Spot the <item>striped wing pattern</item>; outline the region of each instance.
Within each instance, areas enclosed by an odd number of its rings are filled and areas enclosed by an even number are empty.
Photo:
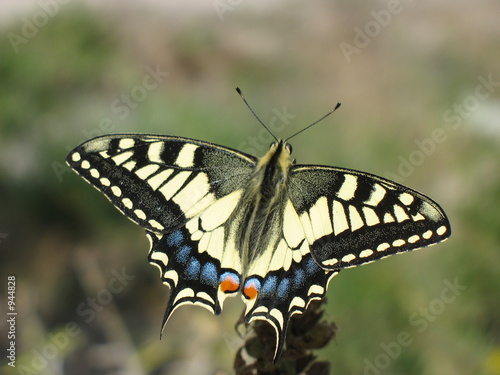
[[[171,297],[165,314],[164,325],[174,309],[186,303],[199,304],[216,314],[220,313],[223,300],[227,293],[235,293],[241,273],[238,254],[224,248],[223,217],[219,212],[229,206],[221,206],[221,202],[233,199],[230,209],[234,209],[236,198],[231,196],[246,185],[255,163],[255,158],[223,147],[191,139],[150,135],[125,134],[110,136],[98,137],[79,146],[68,155],[67,162],[76,172],[101,192],[127,217],[145,229],[151,244],[149,260],[160,269],[162,281],[171,288]],[[209,234],[218,233],[208,245],[206,235],[198,230],[191,229],[198,224]],[[220,258],[215,257],[209,254],[219,254]]]
[[[371,262],[392,255],[432,245],[442,241],[449,237],[451,231],[448,219],[439,206],[429,198],[411,189],[380,177],[362,172],[331,167],[298,165],[292,169],[293,186],[291,190],[292,200],[297,210],[314,258],[324,269],[338,270]]]
[[[217,200],[230,193],[245,186],[251,173],[256,160],[254,157],[240,153],[230,149],[200,141],[183,138],[148,135],[126,134],[98,137],[79,146],[68,155],[67,164],[92,185],[100,191],[125,215],[140,226],[152,232],[166,233],[184,224],[190,219],[206,209]]]
[[[162,282],[170,287],[170,297],[164,317],[163,327],[177,307],[187,304],[200,305],[215,314],[220,314],[224,299],[240,291],[247,306],[246,321],[267,320],[277,330],[276,354],[280,352],[283,345],[288,321],[291,315],[304,312],[311,300],[323,298],[329,281],[337,272],[323,270],[311,257],[307,243],[295,250],[282,242],[278,252],[271,248],[251,270],[251,276],[243,280],[239,255],[230,233],[232,228],[227,221],[237,205],[242,192],[248,181],[257,159],[236,151],[200,141],[183,138],[148,135],[125,134],[95,138],[79,146],[68,155],[67,162],[79,174],[108,198],[123,214],[146,230],[146,234],[151,243],[149,262],[159,268]],[[251,294],[258,289],[259,294]]]
[[[283,266],[275,270],[264,268],[258,273],[254,273],[241,283],[241,274],[234,268],[223,267],[220,260],[209,255],[206,251],[200,252],[199,243],[191,239],[192,235],[187,228],[181,228],[167,235],[146,233],[152,242],[149,261],[159,267],[163,282],[170,287],[171,293],[168,305],[164,317],[163,326],[174,310],[185,304],[196,304],[206,308],[216,315],[221,313],[223,300],[229,296],[233,296],[240,291],[247,306],[245,321],[249,323],[255,320],[264,320],[271,324],[276,331],[275,359],[281,351],[285,340],[288,321],[293,314],[304,312],[311,301],[324,297],[329,281],[339,272],[333,271],[326,271],[319,266],[309,253],[301,257],[298,262],[292,260],[286,270]],[[256,295],[251,294],[253,290],[259,290]]]
[[[224,299],[240,292],[246,304],[246,321],[267,320],[276,330],[275,360],[283,348],[288,321],[293,314],[303,313],[311,301],[323,297],[330,281],[341,269],[367,263],[393,254],[428,246],[446,239],[450,234],[450,227],[445,215],[436,203],[421,194],[403,186],[370,174],[332,167],[295,165],[291,167],[289,189],[279,217],[282,223],[270,225],[272,243],[249,265],[245,265],[238,243],[246,213],[242,201],[245,190],[252,185],[252,177],[258,162],[256,158],[232,149],[193,139],[152,135],[126,134],[99,137],[80,145],[68,155],[67,164],[101,192],[127,217],[145,229],[151,244],[148,261],[159,268],[163,283],[169,286],[171,293],[164,317],[163,327],[175,309],[185,304],[196,304],[220,315]]]

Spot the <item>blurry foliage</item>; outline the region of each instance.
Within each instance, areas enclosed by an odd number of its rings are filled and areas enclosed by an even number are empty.
[[[33,251],[31,244],[38,242],[43,235],[55,230],[61,235],[85,225],[80,219],[82,213],[74,210],[72,205],[80,199],[65,200],[69,197],[63,193],[65,187],[57,177],[53,162],[60,168],[64,168],[65,149],[64,144],[70,140],[62,138],[56,129],[67,126],[68,114],[74,111],[76,103],[84,94],[102,90],[106,83],[105,75],[116,55],[116,45],[111,36],[97,20],[86,13],[77,11],[59,15],[52,20],[15,53],[6,35],[10,32],[20,32],[16,29],[4,30],[0,43],[0,48],[3,52],[0,61],[0,127],[2,147],[0,151],[1,159],[0,187],[2,196],[10,198],[4,202],[1,213],[4,230],[10,234],[9,245],[18,250],[12,254],[2,254],[2,259],[7,255],[10,262],[3,261],[1,267],[12,268],[14,262],[23,258]],[[68,176],[61,172],[61,177]]]
[[[11,132],[18,133],[24,129],[31,130],[33,125],[39,123],[40,117],[58,113],[65,110],[64,105],[73,98],[80,96],[83,91],[101,90],[106,82],[104,74],[108,71],[112,59],[116,58],[117,50],[116,43],[109,32],[105,32],[103,24],[96,19],[83,12],[73,12],[57,16],[45,27],[40,29],[37,34],[25,44],[21,45],[19,53],[14,53],[10,42],[6,35],[10,32],[20,33],[17,29],[4,31],[0,43],[0,48],[3,52],[0,61],[0,74],[2,81],[0,88],[0,112],[3,136],[8,136]]]

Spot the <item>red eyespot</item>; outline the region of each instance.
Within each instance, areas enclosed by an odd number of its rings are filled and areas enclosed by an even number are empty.
[[[255,285],[253,284],[246,286],[243,291],[243,293],[247,299],[254,299],[258,295],[258,291]]]
[[[220,286],[221,291],[225,293],[238,291],[239,287],[239,282],[233,277],[229,275],[228,275],[221,281]]]
[[[258,279],[252,278],[245,283],[243,290],[243,294],[246,298],[251,300],[256,298],[259,293],[260,289],[260,283]]]

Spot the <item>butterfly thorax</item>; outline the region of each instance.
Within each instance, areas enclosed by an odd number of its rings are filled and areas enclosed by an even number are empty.
[[[277,246],[282,230],[282,218],[286,201],[290,168],[294,161],[290,158],[291,146],[283,141],[273,143],[268,151],[257,163],[252,177],[244,193],[241,206],[235,212],[239,219],[235,221],[241,223],[238,227],[239,249],[243,267],[247,268],[262,255],[265,250]]]

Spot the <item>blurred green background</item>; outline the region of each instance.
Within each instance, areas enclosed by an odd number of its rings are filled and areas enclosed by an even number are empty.
[[[228,300],[220,318],[199,307],[183,307],[172,316],[160,342],[159,331],[169,291],[159,280],[158,271],[147,263],[148,244],[142,230],[117,212],[105,198],[64,165],[65,155],[81,142],[103,133],[144,132],[192,137],[263,155],[271,141],[233,89],[239,85],[255,110],[267,124],[274,121],[277,137],[287,137],[328,112],[339,100],[343,106],[333,116],[292,140],[298,163],[334,165],[366,171],[395,179],[439,201],[451,220],[453,235],[448,241],[431,248],[342,272],[329,285],[327,314],[339,327],[335,342],[317,354],[330,362],[333,374],[500,374],[500,27],[498,21],[499,1],[416,2],[280,1],[272,3],[221,0],[176,2],[82,1],[43,0],[23,3],[4,1],[0,7],[0,271],[1,275],[0,374],[229,374],[240,338],[233,328],[244,306],[237,298]],[[7,276],[16,277],[16,368],[8,366]],[[272,120],[283,111],[291,115],[287,119]]]

